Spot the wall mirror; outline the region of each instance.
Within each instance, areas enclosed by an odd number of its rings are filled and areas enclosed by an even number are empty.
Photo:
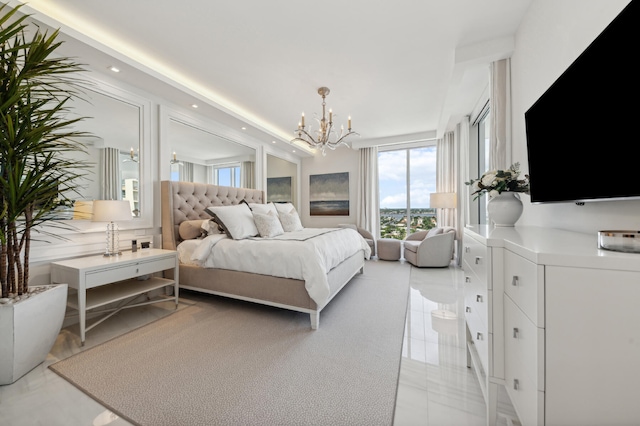
[[[74,129],[92,134],[80,140],[85,144],[89,157],[88,161],[84,154],[76,154],[92,164],[92,169],[86,173],[80,184],[79,193],[66,195],[74,200],[73,214],[63,219],[90,220],[93,201],[99,199],[124,199],[129,201],[134,220],[128,224],[123,223],[120,227],[129,228],[148,227],[152,225],[151,191],[150,140],[148,129],[150,121],[150,101],[99,80],[90,79],[90,88],[86,89],[82,95],[82,99],[74,99],[71,106],[73,115],[87,117],[75,125]]]
[[[257,177],[260,172],[260,166],[256,164],[257,147],[238,142],[241,137],[213,122],[179,112],[163,106],[161,110],[161,154],[160,163],[162,179],[177,181],[183,181],[249,188],[256,188]]]
[[[297,207],[298,197],[298,167],[297,163],[288,160],[269,153],[266,156],[266,198],[268,202],[290,202]]]

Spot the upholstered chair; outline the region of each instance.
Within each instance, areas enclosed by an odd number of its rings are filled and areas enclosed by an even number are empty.
[[[353,224],[339,224],[338,227],[344,227],[353,229],[357,231],[365,240],[371,248],[371,257],[376,256],[376,242],[374,236],[367,230],[363,228],[357,226]]]
[[[449,266],[453,258],[456,232],[454,227],[440,227],[425,231],[419,231],[409,235],[404,242],[404,259],[416,267],[445,267]]]

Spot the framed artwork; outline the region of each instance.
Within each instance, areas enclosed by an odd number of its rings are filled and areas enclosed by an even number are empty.
[[[335,173],[314,175],[310,175],[309,189],[310,211],[310,216],[349,216],[349,172],[343,172],[341,173]]]
[[[292,180],[291,175],[287,177],[277,177],[267,178],[267,202],[292,202]]]

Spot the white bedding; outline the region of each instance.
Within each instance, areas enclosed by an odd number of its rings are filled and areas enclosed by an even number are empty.
[[[330,295],[327,274],[331,269],[358,251],[363,249],[365,258],[369,260],[371,248],[358,232],[347,228],[306,228],[300,231],[289,232],[273,238],[256,238],[240,240],[233,240],[222,234],[209,236],[201,240],[189,240],[181,242],[177,247],[180,260],[183,264],[190,264],[202,267],[227,269],[303,280],[311,298],[320,306],[324,306]]]

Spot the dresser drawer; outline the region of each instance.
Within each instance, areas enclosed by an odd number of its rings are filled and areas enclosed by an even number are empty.
[[[487,264],[489,260],[487,247],[470,237],[465,237],[463,243],[463,259],[466,264],[466,267],[489,285],[487,273]]]
[[[490,295],[484,283],[479,280],[474,274],[469,275],[465,275],[464,300],[465,298],[465,310],[470,311],[477,315],[484,325],[487,331],[491,332],[491,325],[489,319],[489,311],[491,306],[490,301]]]
[[[537,390],[544,391],[544,329],[537,328],[527,317],[514,303],[508,296],[504,296],[504,336],[506,359],[507,364],[510,360],[517,359],[519,364],[518,375],[522,377],[526,375]]]
[[[169,256],[165,258],[143,259],[119,264],[89,271],[85,274],[85,284],[87,289],[93,287],[128,279],[157,272],[163,270],[175,268],[175,256]]]
[[[514,302],[537,327],[544,327],[544,278],[543,267],[535,264],[512,252],[505,250],[504,255],[504,290]]]
[[[489,351],[490,335],[487,330],[486,326],[480,319],[476,312],[470,310],[469,312],[465,312],[465,318],[470,335],[469,338],[469,343],[474,345],[477,353],[478,353],[485,375],[489,375]]]
[[[515,357],[513,353],[507,353],[505,360],[505,387],[508,395],[517,413],[520,423],[524,426],[535,426],[544,424],[544,392],[537,389],[531,377],[526,374],[521,374],[522,367],[519,359]]]

